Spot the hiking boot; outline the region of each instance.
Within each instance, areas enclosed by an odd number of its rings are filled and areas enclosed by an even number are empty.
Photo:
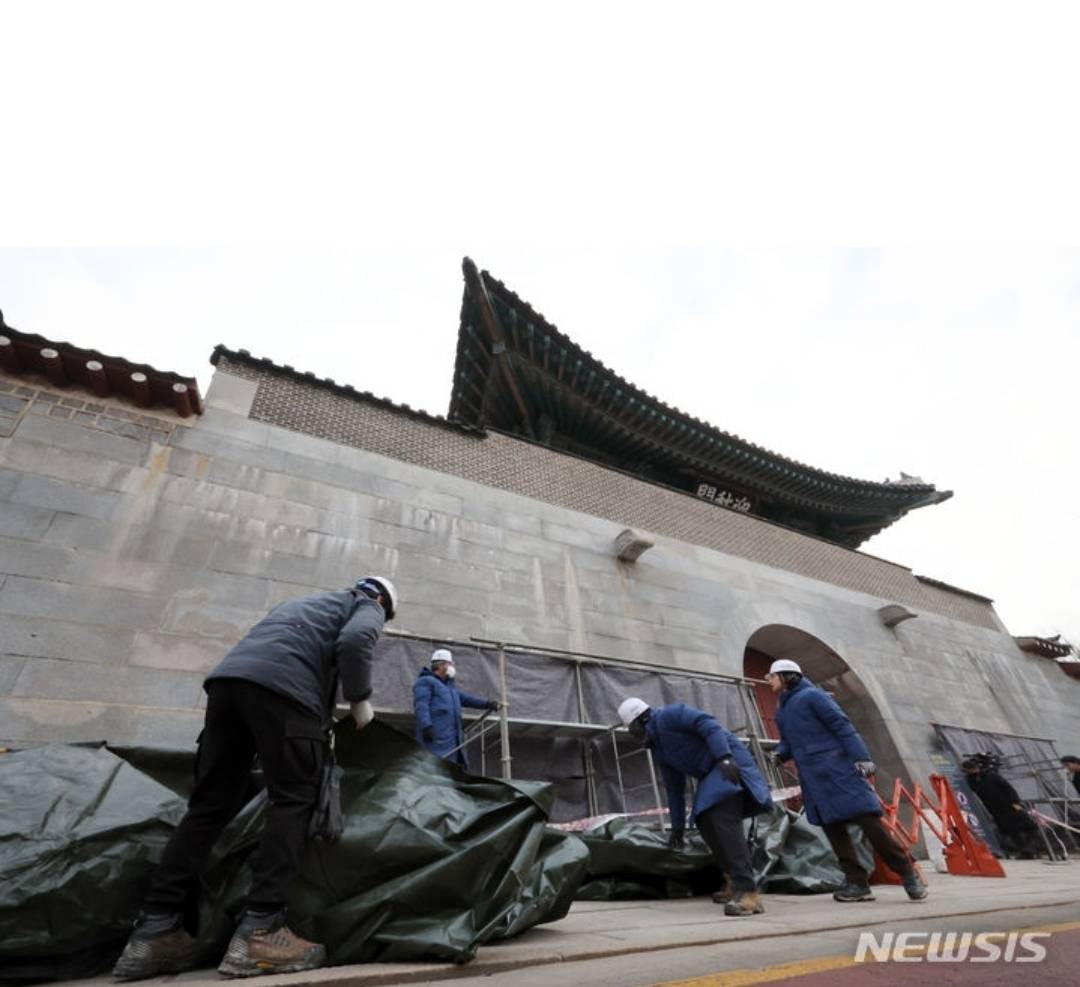
[[[847,882],[838,890],[833,895],[835,901],[842,902],[874,901],[875,897],[871,891],[868,885],[857,884],[852,882]]]
[[[180,915],[151,915],[140,918],[112,972],[114,979],[127,981],[143,979],[164,974],[173,974],[192,969],[197,965],[197,950],[195,941],[182,926]]]
[[[268,915],[246,913],[234,934],[218,970],[224,977],[246,977],[270,974],[300,972],[325,966],[327,957],[326,946],[305,940],[293,932],[285,925],[283,911]]]
[[[712,901],[717,904],[726,904],[732,900],[734,896],[734,891],[730,875],[724,874],[723,887],[712,894]]]
[[[928,890],[918,871],[913,867],[902,879],[903,886],[908,896],[912,900],[921,900],[927,898]]]
[[[734,898],[724,906],[724,913],[728,916],[747,916],[764,913],[765,909],[762,903],[760,894],[756,891],[740,891],[735,893]]]

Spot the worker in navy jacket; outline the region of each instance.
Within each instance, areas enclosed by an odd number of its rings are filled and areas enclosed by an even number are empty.
[[[774,757],[779,765],[792,759],[797,767],[806,817],[810,823],[822,826],[845,876],[845,885],[833,894],[836,900],[847,902],[873,900],[867,871],[859,862],[847,828],[849,823],[857,824],[886,865],[901,877],[910,899],[925,899],[927,891],[908,851],[895,839],[882,822],[883,808],[870,779],[877,772],[866,745],[840,706],[828,694],[803,677],[800,666],[794,660],[782,659],[773,662],[767,677],[771,689],[780,694],[776,718],[781,740]]]
[[[416,738],[426,749],[467,769],[468,765],[463,745],[464,736],[461,708],[465,707],[486,710],[499,708],[499,702],[475,696],[457,688],[452,652],[447,649],[437,649],[431,656],[429,667],[422,669],[413,686]]]
[[[745,745],[707,713],[681,703],[652,708],[639,698],[628,698],[619,707],[619,717],[639,741],[647,745],[660,768],[667,792],[671,819],[671,846],[680,849],[684,843],[686,775],[696,779],[697,787],[693,810],[695,821],[725,879],[725,887],[714,895],[714,901],[725,904],[725,914],[735,916],[758,914],[764,911],[757,889],[742,823],[745,817],[772,811],[771,793]]]

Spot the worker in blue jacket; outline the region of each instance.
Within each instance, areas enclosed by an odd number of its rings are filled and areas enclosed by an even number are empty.
[[[767,679],[773,691],[779,694],[779,706],[775,717],[780,733],[780,743],[774,756],[779,765],[793,759],[797,768],[807,820],[823,828],[845,876],[845,885],[833,894],[836,901],[849,902],[875,900],[869,888],[869,873],[859,862],[847,826],[857,824],[885,864],[901,877],[908,896],[915,901],[926,897],[927,891],[911,856],[882,823],[882,804],[869,779],[877,772],[865,743],[834,699],[803,676],[799,664],[787,658],[773,661]]]
[[[456,672],[451,651],[443,648],[433,651],[428,667],[421,670],[413,686],[416,738],[426,749],[467,769],[468,765],[463,743],[464,735],[461,708],[465,707],[488,710],[499,709],[499,702],[475,696],[459,689],[454,681]]]
[[[770,791],[745,745],[707,713],[682,703],[651,708],[640,698],[628,698],[619,706],[619,717],[634,737],[647,746],[660,767],[667,792],[671,822],[671,847],[682,848],[685,823],[685,781],[687,774],[698,781],[693,811],[695,821],[725,879],[725,887],[714,895],[714,902],[723,903],[726,916],[745,916],[765,912],[758,893],[742,822],[745,817],[772,811]]]

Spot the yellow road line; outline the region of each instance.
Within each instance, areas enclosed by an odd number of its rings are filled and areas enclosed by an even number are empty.
[[[743,969],[723,972],[682,980],[662,982],[653,987],[741,987],[842,969],[857,965],[866,966],[876,961],[870,960],[857,964],[852,954],[807,959],[778,964],[756,969]],[[1025,927],[1020,929],[988,933],[988,937],[1007,937],[1012,933],[1042,932],[1053,933],[1080,929],[1080,922],[1067,922],[1057,924]],[[927,946],[905,948],[905,955],[913,956],[919,951],[925,952]]]

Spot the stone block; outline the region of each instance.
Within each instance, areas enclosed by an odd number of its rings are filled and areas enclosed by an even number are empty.
[[[143,465],[147,459],[149,434],[144,428],[138,436],[117,430],[115,426],[139,429],[129,423],[115,422],[106,427],[106,420],[96,429],[54,419],[30,416],[19,429],[19,442],[29,441],[41,443],[56,449],[62,449],[85,453],[102,460],[111,460],[132,465]]]
[[[266,445],[240,441],[200,427],[177,429],[170,438],[170,444],[190,451],[204,453],[214,458],[274,471],[282,471],[285,463],[285,453]]]
[[[241,638],[267,612],[263,609],[245,609],[224,603],[211,603],[179,599],[169,602],[160,628],[163,632],[219,639],[230,646]]]
[[[119,493],[86,486],[80,486],[61,480],[24,472],[11,495],[12,500],[21,504],[32,505],[39,510],[61,511],[105,519],[115,518],[121,512],[123,496]]]
[[[4,652],[18,656],[55,658],[73,661],[98,662],[124,661],[133,647],[135,631],[131,628],[81,623],[60,619],[43,620],[33,617],[0,614],[0,639]]]
[[[0,739],[14,746],[64,742],[99,742],[105,740],[117,743],[191,750],[203,722],[203,714],[197,707],[189,710],[150,709],[118,704],[8,697],[0,700]]]
[[[0,613],[18,616],[72,621],[77,623],[100,624],[116,627],[156,628],[161,623],[164,601],[160,598],[119,591],[39,579],[9,576],[0,592]]]
[[[55,512],[49,508],[23,503],[5,501],[0,503],[0,536],[5,536],[34,541],[41,538],[49,527]]]
[[[21,472],[6,466],[0,466],[0,501],[6,500],[15,487]]]
[[[15,418],[24,411],[29,403],[28,399],[6,394],[0,394],[0,414],[5,414]]]
[[[11,694],[15,697],[91,702],[123,703],[140,706],[175,708],[192,708],[196,706],[203,679],[199,674],[116,664],[93,664],[41,658],[27,660]]]
[[[237,377],[219,370],[214,373],[204,402],[208,408],[216,408],[246,418],[250,411],[258,386],[256,382]]]
[[[0,654],[0,695],[7,695],[11,690],[20,674],[27,659],[14,655]]]
[[[136,632],[129,663],[135,666],[192,672],[207,674],[223,659],[229,647],[219,639],[154,632]]]
[[[39,541],[28,541],[0,536],[0,573],[46,579],[65,579],[78,560],[76,554],[69,549]]]
[[[8,448],[5,459],[9,466],[20,472],[66,482],[67,484],[123,492],[131,482],[130,476],[146,472],[137,467],[100,456],[74,450],[34,443],[24,443],[20,441]]]
[[[108,521],[97,518],[63,512],[56,512],[52,522],[40,540],[45,544],[51,544],[81,551],[104,551],[122,541],[125,534],[125,529]]]

